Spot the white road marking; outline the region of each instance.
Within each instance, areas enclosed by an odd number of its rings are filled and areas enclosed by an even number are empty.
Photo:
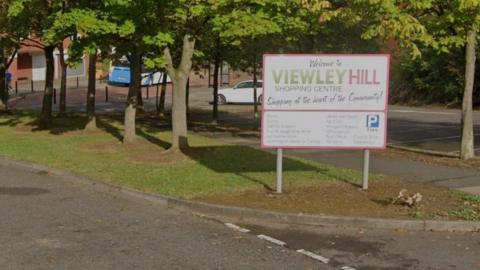
[[[330,260],[329,259],[322,256],[309,251],[307,251],[303,249],[298,249],[297,252],[310,257],[325,264],[328,264]]]
[[[286,245],[286,243],[277,239],[273,238],[272,237],[261,234],[256,236],[259,238],[267,241],[268,241],[277,245],[284,246]]]
[[[226,226],[232,229],[243,233],[247,233],[251,231],[247,229],[246,229],[231,223],[225,223],[225,227]]]
[[[348,266],[344,266],[340,269],[345,270],[355,270],[357,269]]]
[[[390,112],[401,113],[413,113],[426,114],[443,115],[457,115],[457,113],[451,112],[433,112],[425,111],[407,110],[390,110]]]

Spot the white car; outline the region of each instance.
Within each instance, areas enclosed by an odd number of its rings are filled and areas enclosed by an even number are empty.
[[[240,82],[232,88],[218,89],[218,104],[237,103],[254,103],[254,95],[253,80],[244,81]],[[262,81],[258,79],[257,84],[257,102],[261,105],[262,97]]]

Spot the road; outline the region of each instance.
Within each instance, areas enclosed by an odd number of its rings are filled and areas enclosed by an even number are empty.
[[[48,173],[37,173],[25,171],[18,168],[0,166],[0,250],[0,269],[5,270],[30,269],[35,270],[50,269],[100,269],[104,270],[113,269],[287,269],[333,269],[294,251],[274,245],[259,239],[253,235],[245,234],[231,230],[221,223],[167,209],[136,198],[131,198],[116,191],[89,184],[74,182],[49,175]]]
[[[312,227],[308,228],[297,228],[293,226],[256,226],[247,224],[242,226],[251,230],[253,234],[265,234],[284,241],[293,249],[303,248],[329,259],[329,265],[339,270],[346,265],[352,269],[363,270],[406,270],[413,269],[424,270],[428,269],[445,270],[453,269],[460,270],[469,270],[480,269],[480,235],[476,233],[449,233],[419,232],[375,230],[327,228]]]
[[[329,228],[298,228],[294,226],[279,227],[271,224],[256,226],[248,224],[238,224],[252,232],[244,233],[227,228],[221,221],[215,221],[173,210],[99,186],[57,177],[45,172],[30,172],[19,168],[0,166],[0,249],[0,269],[12,270],[23,269],[184,269],[341,269],[345,270],[394,269],[480,269],[480,235],[476,233],[441,233]],[[330,261],[325,264],[297,252],[300,248],[314,253]],[[281,247],[258,238],[259,233],[286,242],[286,247]]]

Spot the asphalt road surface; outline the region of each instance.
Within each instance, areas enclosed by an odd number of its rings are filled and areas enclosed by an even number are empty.
[[[97,270],[120,269],[294,269],[332,269],[325,265],[294,251],[271,244],[252,235],[233,231],[220,223],[167,209],[136,198],[131,198],[115,191],[88,184],[75,182],[51,176],[47,173],[33,173],[16,168],[0,166],[0,269],[5,270],[30,269],[34,270],[51,269],[93,269]]]
[[[394,231],[380,230],[348,229],[322,228],[315,227],[298,229],[292,226],[272,228],[248,225],[243,225],[254,234],[262,233],[284,241],[293,249],[302,248],[313,252],[329,259],[329,265],[341,270],[344,265],[348,265],[351,269],[364,270],[390,270],[425,269],[448,270],[452,269],[465,270],[480,269],[480,235],[476,233],[455,233],[411,232],[399,230]]]
[[[277,227],[273,225],[259,226],[239,223],[241,227],[251,229],[247,234],[226,227],[222,222],[209,220],[187,213],[179,212],[99,186],[51,176],[46,172],[30,172],[20,168],[0,166],[0,250],[0,261],[1,269],[148,269],[340,269],[344,270],[399,269],[480,269],[480,235],[476,233],[446,233],[391,231],[354,229]],[[281,247],[256,237],[259,233],[287,243],[285,247]],[[299,253],[300,248],[329,260],[328,265]]]

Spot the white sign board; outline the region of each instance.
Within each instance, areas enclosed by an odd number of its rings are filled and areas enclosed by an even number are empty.
[[[378,149],[386,147],[386,134],[389,75],[389,55],[264,55],[263,80],[262,147],[270,148]]]

